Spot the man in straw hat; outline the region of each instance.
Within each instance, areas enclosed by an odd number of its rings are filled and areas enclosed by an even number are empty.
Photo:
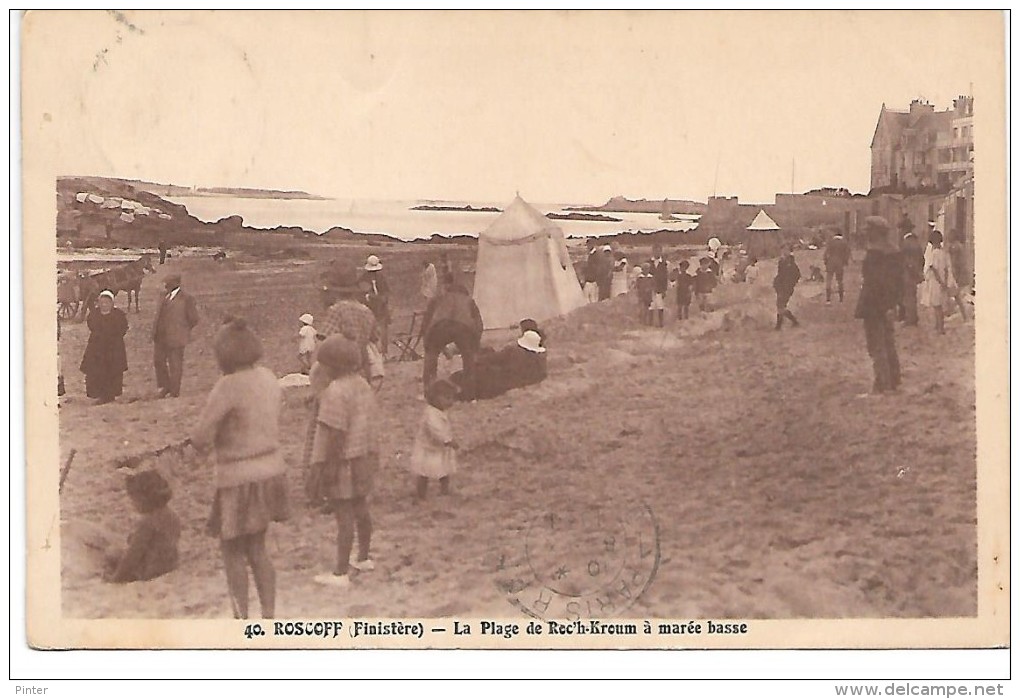
[[[195,299],[181,288],[181,274],[169,274],[164,281],[165,295],[160,299],[153,324],[152,338],[154,345],[154,364],[157,384],[160,397],[179,397],[182,383],[184,351],[186,346],[190,341],[191,331],[199,322],[199,316]]]
[[[868,249],[862,264],[862,285],[854,317],[863,320],[868,352],[872,359],[874,372],[873,394],[879,394],[896,389],[900,383],[900,368],[895,343],[892,315],[899,301],[902,278],[902,267],[897,254],[890,248],[888,223],[883,217],[870,216],[864,222],[867,239]]]
[[[364,268],[364,272],[360,282],[365,294],[365,303],[372,312],[375,318],[379,340],[380,350],[385,359],[388,352],[388,330],[390,319],[389,302],[390,290],[387,282],[381,273],[383,266],[378,256],[370,255],[367,259]]]
[[[376,318],[371,310],[363,303],[364,293],[353,270],[341,270],[333,275],[326,290],[327,296],[337,299],[328,309],[322,322],[316,327],[318,340],[324,340],[333,335],[341,335],[355,342],[362,351],[364,356],[367,352],[367,345],[378,337]],[[363,356],[362,366],[367,367],[367,357]]]

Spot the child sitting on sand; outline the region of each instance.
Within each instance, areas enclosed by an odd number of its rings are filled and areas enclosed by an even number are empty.
[[[654,294],[654,286],[655,282],[654,278],[650,272],[650,265],[646,262],[641,268],[641,275],[637,278],[636,287],[640,311],[640,318],[642,323],[647,325],[651,324],[652,315],[651,306]]]
[[[449,493],[449,478],[457,469],[456,451],[459,445],[454,441],[451,423],[446,413],[456,402],[458,390],[454,384],[445,380],[439,380],[432,383],[427,392],[427,403],[419,428],[411,455],[410,464],[410,471],[417,475],[416,488],[416,499],[420,501],[426,497],[429,479],[438,479],[442,496]]]
[[[170,486],[159,472],[151,470],[127,476],[126,490],[135,508],[143,516],[129,537],[126,552],[109,552],[106,563],[107,567],[104,578],[108,582],[121,583],[150,580],[174,570],[178,564],[178,543],[181,532],[181,523],[179,517],[168,506],[172,494]]]
[[[694,292],[698,302],[698,307],[700,311],[705,311],[709,310],[708,298],[714,289],[717,283],[717,276],[712,264],[712,259],[708,257],[702,257],[700,260],[700,266],[695,277],[694,286]]]
[[[330,502],[337,521],[337,558],[333,572],[314,576],[315,583],[341,588],[349,586],[349,567],[364,571],[374,570],[374,564],[369,555],[372,526],[367,499],[372,490],[379,462],[378,429],[378,411],[374,392],[360,371],[363,356],[361,348],[354,342],[340,335],[333,335],[323,342],[318,351],[318,362],[329,374],[331,381],[320,396],[311,460],[313,470],[316,474],[310,495],[315,502],[324,499]],[[358,552],[356,562],[349,561],[357,530]]]
[[[300,316],[299,320],[301,324],[299,331],[299,338],[298,355],[301,366],[301,373],[306,375],[310,373],[313,360],[313,356],[316,348],[316,331],[313,325],[314,319],[311,314],[306,313]]]

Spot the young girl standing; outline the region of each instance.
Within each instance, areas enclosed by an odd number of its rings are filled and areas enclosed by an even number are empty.
[[[410,461],[410,471],[417,475],[416,496],[418,500],[423,500],[427,493],[429,479],[439,479],[441,494],[446,495],[449,491],[449,477],[456,471],[457,465],[456,453],[458,446],[454,440],[451,423],[446,413],[457,400],[457,387],[449,381],[439,380],[432,383],[427,393],[427,405],[416,438]]]
[[[372,526],[367,499],[372,490],[379,460],[378,455],[377,411],[375,393],[361,373],[362,351],[357,344],[340,335],[333,335],[323,342],[318,351],[318,363],[328,371],[331,381],[320,396],[311,460],[313,469],[318,472],[313,499],[326,499],[331,503],[337,522],[337,560],[333,572],[314,577],[316,583],[342,588],[350,585],[349,567],[366,572],[375,568],[369,555]],[[358,554],[355,562],[349,562],[356,529],[358,542]]]
[[[262,355],[261,343],[242,319],[230,319],[218,331],[214,341],[214,353],[223,375],[214,386],[191,437],[191,443],[199,450],[214,448],[216,456],[216,491],[208,527],[209,534],[219,538],[235,618],[248,618],[248,567],[252,572],[263,618],[273,618],[275,611],[275,571],[266,551],[265,540],[269,523],[283,521],[289,517],[285,473],[286,465],[279,448],[279,420],[281,390],[274,372],[256,364]]]
[[[311,314],[305,313],[299,319],[301,325],[299,329],[299,336],[298,355],[302,374],[309,374],[312,366],[314,353],[316,346],[316,331],[313,325],[315,319]]]
[[[943,246],[943,234],[937,230],[932,232],[924,258],[924,281],[921,290],[921,301],[923,305],[933,308],[936,331],[941,334],[945,334],[945,307],[947,303],[953,302],[956,292],[956,284],[952,268],[950,256]]]

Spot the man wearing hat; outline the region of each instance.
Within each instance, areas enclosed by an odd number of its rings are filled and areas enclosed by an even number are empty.
[[[872,359],[874,372],[873,393],[877,394],[897,389],[900,383],[900,368],[895,343],[893,321],[891,315],[899,301],[902,278],[902,268],[897,252],[890,249],[888,224],[884,218],[871,215],[864,222],[867,239],[868,249],[862,264],[862,285],[854,317],[863,320],[868,352]]]
[[[827,242],[823,256],[823,260],[826,272],[825,276],[826,290],[826,304],[831,303],[832,282],[835,278],[840,303],[844,302],[844,271],[850,259],[850,249],[848,244],[841,233],[837,233]]]
[[[387,282],[380,273],[383,267],[378,256],[370,255],[367,259],[364,269],[364,273],[360,282],[365,294],[365,303],[372,312],[375,318],[380,345],[380,349],[384,359],[388,352],[388,328],[390,320],[389,307],[389,288]]]
[[[322,323],[316,327],[318,340],[324,340],[333,335],[342,335],[355,342],[366,353],[368,343],[376,339],[378,333],[375,315],[363,302],[365,295],[353,270],[342,270],[334,274],[326,291],[328,295],[336,300],[328,309]],[[367,361],[363,356],[362,366],[367,366]]]
[[[156,378],[160,399],[169,396],[176,397],[180,395],[183,367],[184,349],[189,342],[191,330],[200,322],[195,299],[181,288],[181,275],[172,273],[165,278],[165,295],[160,299],[153,324],[154,362]]]

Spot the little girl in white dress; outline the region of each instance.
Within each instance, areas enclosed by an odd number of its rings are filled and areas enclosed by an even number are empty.
[[[416,498],[421,500],[426,497],[429,479],[439,479],[441,495],[449,494],[449,478],[457,470],[457,460],[456,453],[458,446],[453,437],[453,430],[446,411],[456,402],[458,388],[452,383],[445,380],[439,380],[432,383],[427,392],[427,402],[410,458],[410,471],[417,476],[416,491]]]

